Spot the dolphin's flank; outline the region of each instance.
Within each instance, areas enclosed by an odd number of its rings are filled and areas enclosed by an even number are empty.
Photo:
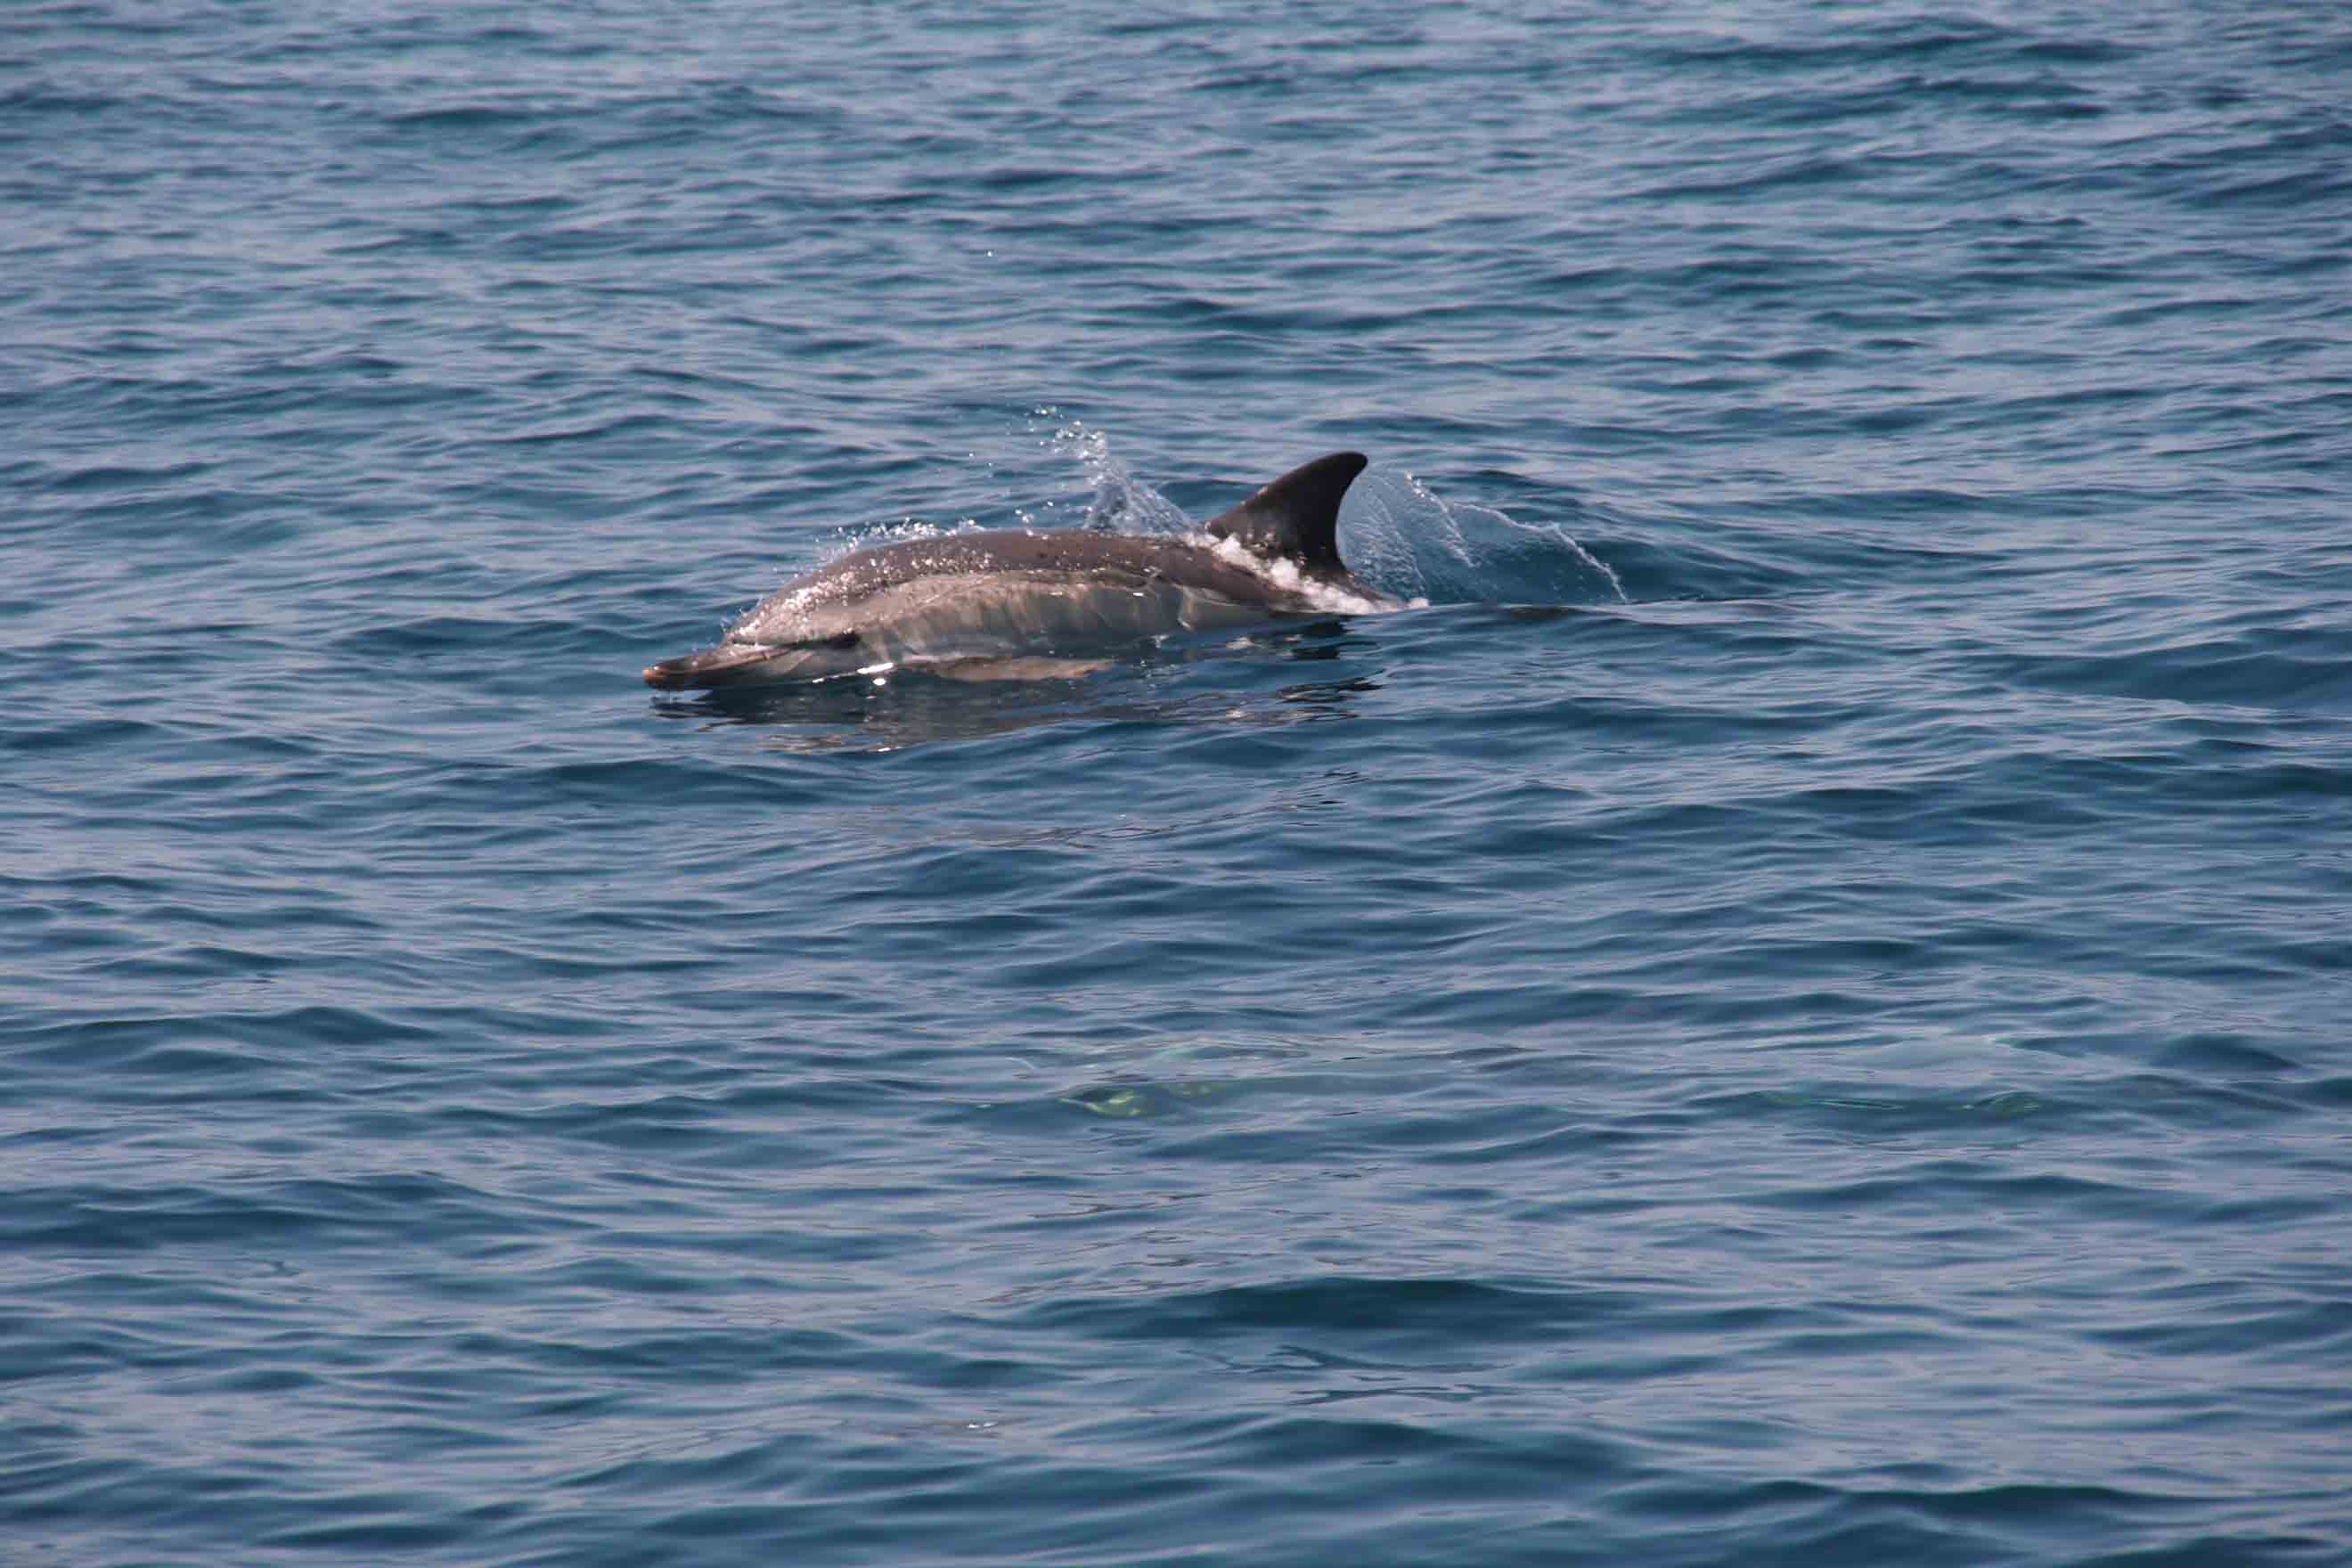
[[[649,686],[671,690],[822,677],[902,665],[1061,658],[1188,631],[1258,625],[1281,616],[1392,610],[1402,606],[1350,575],[1337,551],[1339,502],[1368,459],[1342,451],[1317,459],[1279,478],[1190,538],[1141,538],[1083,531],[989,531],[902,542],[853,552],[783,587],[746,615],[715,647],[655,663],[643,672]]]

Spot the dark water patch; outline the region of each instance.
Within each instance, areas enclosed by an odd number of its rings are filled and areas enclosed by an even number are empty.
[[[2184,1071],[2225,1072],[2234,1075],[2292,1073],[2300,1065],[2242,1037],[2200,1034],[2170,1044],[2153,1065]]]
[[[13,728],[5,734],[5,742],[10,751],[29,754],[78,753],[117,747],[149,745],[170,732],[164,725],[138,720],[136,719],[80,720],[47,729],[30,730]]]
[[[151,468],[105,466],[71,469],[48,481],[53,488],[68,492],[127,489],[150,492],[157,489],[167,489],[207,470],[208,464],[188,463]]]
[[[2316,1347],[2352,1341],[2352,1307],[2339,1301],[2312,1301],[2292,1299],[2249,1302],[2241,1298],[2226,1303],[2226,1318],[2186,1327],[2179,1324],[2143,1324],[2096,1331],[2094,1338],[2154,1352],[2301,1360]]]
[[[2251,638],[2154,647],[2127,655],[2007,658],[1996,667],[2018,683],[2074,694],[2108,695],[2168,702],[2279,708],[2333,713],[2352,701],[2352,676],[2331,652],[2272,652],[2250,645]]]
[[[408,1233],[430,1233],[456,1243],[469,1236],[499,1233],[509,1222],[492,1218],[483,1195],[432,1178],[387,1176],[355,1182],[295,1181],[232,1188],[216,1184],[163,1190],[80,1185],[71,1189],[26,1190],[5,1225],[6,1245],[28,1253],[80,1256],[150,1252],[173,1253],[186,1247],[265,1247],[299,1250],[352,1245]]]
[[[1842,37],[1797,43],[1735,33],[1678,37],[1648,43],[1642,51],[1667,68],[1688,67],[1719,74],[1766,75],[1809,69],[1818,66],[1844,68],[1864,63],[1924,59],[1987,49],[2013,36],[1994,23],[1972,21],[1957,26],[1938,26],[1916,18],[1903,18],[1841,28]]]
[[[1796,1088],[1740,1091],[1703,1100],[1702,1108],[1728,1117],[1793,1118],[1806,1123],[1869,1137],[1908,1138],[1924,1136],[1971,1140],[1991,1133],[2051,1137],[2095,1128],[2105,1117],[2094,1102],[2071,1097],[2057,1099],[2026,1089],[1979,1088],[1926,1092],[1898,1089],[1867,1080],[1845,1084],[1829,1083]]]
[[[532,123],[544,117],[544,109],[506,104],[475,103],[437,106],[397,111],[385,116],[384,124],[395,130],[425,132],[447,132],[459,133],[502,130]]]
[[[1525,1289],[1467,1280],[1353,1279],[1344,1277],[1238,1287],[1133,1301],[1070,1300],[1042,1304],[1022,1314],[1031,1327],[1123,1338],[1178,1338],[1307,1331],[1399,1346],[1538,1338],[1629,1310],[1633,1302],[1622,1294]]]

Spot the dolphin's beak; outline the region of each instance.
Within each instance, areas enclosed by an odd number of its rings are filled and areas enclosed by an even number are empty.
[[[750,668],[765,664],[783,650],[757,644],[725,644],[716,647],[657,662],[642,670],[646,684],[657,689],[703,689],[726,684],[748,673]]]

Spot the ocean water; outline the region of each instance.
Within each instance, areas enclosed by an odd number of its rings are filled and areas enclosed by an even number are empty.
[[[2337,5],[1189,5],[1134,15],[996,5],[30,4],[0,31],[0,1561],[30,1564],[2321,1564],[2352,1559],[2352,19]],[[851,542],[938,526],[1177,528],[1333,448],[1373,458],[1342,516],[1350,563],[1416,608],[1178,641],[1084,679],[972,686],[902,674],[715,698],[651,694],[637,675]]]

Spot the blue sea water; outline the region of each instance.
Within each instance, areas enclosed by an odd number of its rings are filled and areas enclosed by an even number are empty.
[[[1189,5],[1127,15],[993,4],[272,5],[14,4],[0,50],[0,1558],[13,1563],[2297,1564],[2352,1563],[2352,19],[2337,5]],[[1373,457],[1342,515],[1349,560],[1413,609],[1177,643],[1085,679],[976,686],[901,675],[721,698],[652,695],[637,674],[848,542],[922,524],[1167,529],[1336,447]]]

